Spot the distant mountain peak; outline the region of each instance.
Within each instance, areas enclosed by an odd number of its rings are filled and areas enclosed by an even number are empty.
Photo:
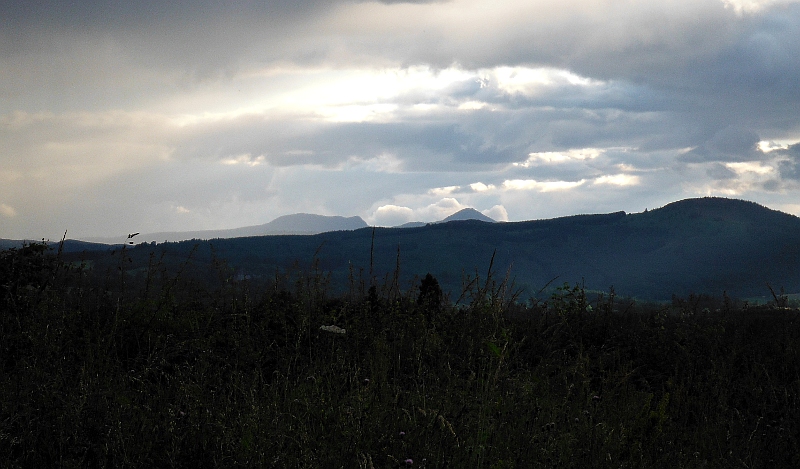
[[[264,225],[259,226],[269,232],[283,231],[288,232],[309,232],[316,233],[330,231],[352,230],[366,227],[368,226],[361,217],[355,216],[350,217],[336,216],[328,216],[305,213],[298,213],[279,217]]]
[[[473,208],[465,208],[447,217],[440,222],[444,223],[459,220],[477,220],[492,223],[496,222],[495,220],[485,215]]]

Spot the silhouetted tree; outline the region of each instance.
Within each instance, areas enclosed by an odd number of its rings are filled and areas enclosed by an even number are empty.
[[[427,318],[430,319],[441,311],[443,295],[438,280],[429,273],[421,280],[419,295],[417,299],[417,303],[422,309]]]

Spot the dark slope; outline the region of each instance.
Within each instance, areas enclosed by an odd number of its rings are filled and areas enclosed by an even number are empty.
[[[121,247],[121,244],[111,245],[112,244],[95,243],[77,240],[67,239],[63,243],[54,241],[47,241],[47,244],[55,251],[61,250],[67,253],[78,253],[86,251],[101,251],[112,250]],[[0,239],[0,250],[11,249],[21,249],[25,244],[40,243],[43,240],[18,240]]]
[[[464,274],[484,276],[494,252],[496,274],[502,278],[510,267],[512,276],[532,294],[556,277],[556,284],[585,282],[586,288],[607,290],[611,285],[621,294],[653,299],[667,299],[673,294],[686,295],[692,292],[720,295],[725,291],[732,296],[768,295],[767,282],[777,289],[784,285],[789,292],[800,291],[800,218],[774,211],[750,202],[716,198],[682,200],[653,211],[628,215],[623,212],[599,215],[583,215],[546,220],[506,223],[486,223],[474,220],[456,221],[415,228],[368,228],[306,236],[256,237],[158,245],[157,250],[166,250],[175,263],[186,259],[194,246],[199,244],[193,258],[207,262],[211,257],[211,245],[216,256],[225,259],[237,272],[270,278],[278,268],[310,266],[316,255],[320,269],[331,272],[333,285],[345,288],[351,265],[357,275],[361,269],[368,276],[371,252],[374,272],[379,280],[394,272],[399,252],[402,286],[407,287],[411,278],[431,272],[444,287],[458,294]],[[144,246],[131,251],[143,263],[151,249]]]

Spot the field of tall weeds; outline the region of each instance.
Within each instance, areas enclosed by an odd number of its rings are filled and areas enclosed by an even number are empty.
[[[726,302],[720,309],[698,308],[690,301],[661,305],[640,305],[614,297],[613,291],[589,297],[582,287],[566,284],[543,298],[514,290],[508,281],[490,271],[466,278],[459,298],[445,296],[431,275],[403,287],[394,279],[353,278],[348,292],[329,292],[326,274],[318,269],[280,273],[270,280],[239,280],[222,262],[167,271],[154,254],[148,266],[132,273],[122,249],[117,268],[99,272],[80,262],[67,262],[41,243],[0,252],[0,467],[350,467],[369,468],[425,467],[518,468],[555,467],[800,467],[800,316],[797,310],[776,307],[746,308]],[[187,271],[206,268],[202,277]]]

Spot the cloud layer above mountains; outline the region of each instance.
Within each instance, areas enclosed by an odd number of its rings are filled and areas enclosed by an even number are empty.
[[[612,0],[560,0],[492,2],[484,0],[383,2],[329,0],[214,2],[33,1],[0,3],[0,238],[79,237],[121,235],[128,232],[215,229],[261,224],[294,211],[360,217],[377,226],[440,219],[464,207],[473,207],[497,219],[518,220],[621,210],[640,211],[686,197],[717,195],[748,199],[800,215],[800,101],[800,3],[787,0],[667,0],[651,2]]]

